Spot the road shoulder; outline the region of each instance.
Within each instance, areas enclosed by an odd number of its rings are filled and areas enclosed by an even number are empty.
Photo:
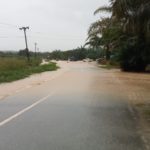
[[[133,113],[134,117],[136,120],[138,129],[141,136],[146,146],[147,150],[150,150],[150,91],[149,93],[150,85],[150,75],[145,73],[127,73],[119,71],[118,72],[114,72],[114,75],[119,81],[123,87],[124,91],[124,94],[128,96],[128,102],[131,107],[131,113]]]

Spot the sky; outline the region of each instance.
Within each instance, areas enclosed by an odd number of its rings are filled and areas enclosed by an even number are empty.
[[[108,5],[108,0],[0,0],[0,50],[13,50],[17,51],[25,48],[25,44],[23,31],[19,30],[20,27],[27,26],[31,27],[27,30],[28,44],[30,50],[34,50],[34,45],[35,41],[40,51],[50,51],[58,49],[64,50],[68,50],[76,48],[80,46],[84,45],[85,41],[87,37],[87,32],[90,24],[106,14],[102,14],[95,16],[93,14],[94,10],[95,10],[99,7],[104,5]]]

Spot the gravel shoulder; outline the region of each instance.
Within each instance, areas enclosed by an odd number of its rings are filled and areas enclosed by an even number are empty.
[[[59,76],[64,73],[64,72],[68,70],[66,69],[68,68],[64,67],[63,63],[57,62],[58,66],[62,66],[60,67],[62,68],[55,71],[51,71],[40,73],[36,73],[38,74],[31,75],[28,77],[24,79],[19,80],[8,83],[1,83],[0,86],[0,100],[2,100],[9,96],[14,95],[12,94],[18,93],[24,90],[31,88],[35,86],[41,85],[41,84],[50,80],[52,80],[58,76]]]

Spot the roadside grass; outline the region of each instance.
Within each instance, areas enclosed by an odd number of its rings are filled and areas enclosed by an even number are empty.
[[[101,65],[100,64],[100,68],[111,70],[112,69],[117,69],[121,68],[117,65],[113,65],[108,63],[109,64]]]
[[[147,110],[146,108],[144,112],[147,118],[150,118],[150,108],[147,108]]]
[[[105,69],[111,70],[112,69],[120,69],[120,66],[118,62],[116,61],[109,60],[111,61],[107,61],[103,63],[99,63],[99,67]]]
[[[149,118],[150,120],[150,104],[147,104],[142,103],[135,105],[139,108],[137,109],[140,109],[142,113],[146,120],[150,122]]]
[[[33,74],[38,73],[44,72],[47,71],[53,71],[58,69],[59,68],[56,63],[51,62],[47,64],[41,65],[41,59],[31,59],[31,61],[29,62],[25,61],[27,60],[23,58],[0,58],[0,83],[9,82],[25,78]]]

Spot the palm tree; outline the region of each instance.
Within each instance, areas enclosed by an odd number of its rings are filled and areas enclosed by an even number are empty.
[[[116,22],[114,21],[120,22],[121,26],[122,24],[122,29],[124,32],[133,36],[147,36],[147,33],[149,33],[150,27],[149,28],[150,20],[150,4],[149,0],[114,0],[110,0],[111,5],[109,6],[104,6],[97,9],[94,13],[95,14],[97,14],[104,11],[109,12],[113,13],[112,14],[111,18],[112,22]]]
[[[86,47],[86,45],[90,45],[91,48],[97,48],[101,46],[101,45],[105,45],[105,42],[103,38],[102,38],[105,31],[106,30],[108,29],[111,23],[111,22],[110,18],[102,18],[102,19],[95,22],[91,25],[88,31],[88,36],[87,41],[85,45]],[[105,47],[106,47],[106,58],[109,59],[109,44],[108,41]]]
[[[84,46],[90,45],[89,46],[91,47],[89,48],[95,49],[99,48],[99,47],[101,44],[101,38],[96,35],[93,35],[88,37],[87,41]]]
[[[95,22],[91,24],[90,28],[89,28],[88,33],[89,37],[91,35],[98,35],[98,34],[102,35],[105,30],[110,26],[111,22],[110,18],[102,18],[102,19]]]
[[[141,71],[143,66],[150,63],[150,57],[149,59],[150,53],[149,49],[150,45],[150,1],[148,0],[110,0],[110,6],[103,6],[98,8],[94,13],[95,15],[101,12],[107,12],[111,13],[111,17],[109,18],[102,18],[102,19],[95,22],[90,26],[88,33],[88,42],[85,44],[88,44],[92,46],[104,45],[106,48],[106,56],[107,56],[112,48],[119,49],[126,55],[127,53],[127,58],[124,57],[120,59],[127,59],[122,61],[125,61],[123,62],[129,61],[132,67],[134,68],[135,67],[138,71],[138,65],[141,66]],[[134,52],[131,53],[131,52],[134,48]]]

